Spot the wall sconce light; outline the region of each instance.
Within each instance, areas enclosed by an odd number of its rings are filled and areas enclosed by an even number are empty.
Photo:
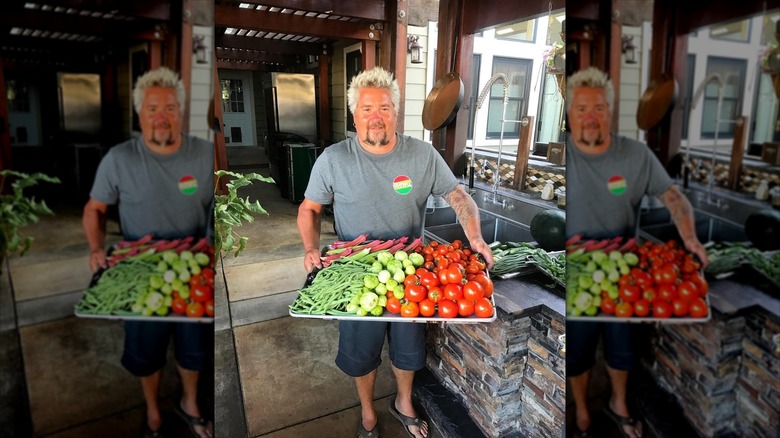
[[[196,62],[199,64],[207,64],[208,62],[206,58],[207,54],[207,49],[208,47],[205,42],[205,36],[201,35],[193,36],[193,52],[196,56]]]
[[[622,38],[622,52],[625,56],[625,60],[627,64],[636,64],[637,62],[636,55],[637,57],[636,51],[637,47],[633,44],[633,36],[623,35]]]
[[[418,41],[420,36],[408,36],[408,50],[411,54],[411,64],[419,64],[423,63],[421,57],[421,53],[422,45]]]

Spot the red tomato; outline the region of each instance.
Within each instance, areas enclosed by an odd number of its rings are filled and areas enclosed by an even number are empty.
[[[186,314],[187,310],[187,302],[179,297],[178,296],[172,299],[172,310],[174,313],[183,315]],[[173,293],[177,294],[177,292]]]
[[[196,285],[191,287],[190,291],[192,300],[199,302],[205,302],[213,298],[213,294],[212,289],[205,285]]]
[[[436,311],[436,306],[434,302],[426,298],[419,303],[419,312],[421,316],[426,317],[430,317],[434,315]]]
[[[489,298],[493,293],[494,289],[492,280],[486,275],[475,275],[473,281],[480,283],[483,289],[484,297]]]
[[[459,300],[463,298],[462,285],[458,284],[447,284],[444,289],[444,297],[451,300],[455,301]]]
[[[434,267],[435,269],[435,263],[434,265],[433,261],[426,260],[423,265],[426,270],[433,272]]]
[[[652,287],[653,281],[651,275],[647,273],[640,270],[640,271],[632,275],[634,278],[634,283],[641,289],[646,289]]]
[[[421,284],[420,281],[420,277],[415,274],[411,274],[406,276],[403,283],[405,287],[407,287],[413,285],[417,285]]]
[[[634,284],[634,280],[631,276],[626,274],[619,277],[618,282],[619,287],[629,286]]]
[[[447,269],[445,268],[446,269],[441,269],[438,273],[438,277],[440,284],[441,285],[445,285],[449,283],[447,273]]]
[[[615,316],[623,318],[623,317],[627,318],[633,316],[633,308],[631,304],[626,302],[623,302],[616,305],[615,310]]]
[[[453,318],[457,316],[459,311],[459,307],[453,300],[445,299],[438,303],[438,311],[439,315],[443,318]]]
[[[667,263],[662,266],[653,272],[653,279],[656,284],[671,284],[675,283],[678,278],[678,270],[674,264],[670,263]]]
[[[458,300],[459,316],[466,317],[471,315],[475,312],[474,305],[472,302],[465,299]]]
[[[474,281],[469,281],[463,285],[463,295],[465,299],[471,302],[474,302],[484,297],[484,292],[482,288],[481,284]]]
[[[697,286],[691,281],[682,281],[678,286],[678,293],[680,300],[687,302],[699,297]]]
[[[200,274],[196,274],[191,276],[189,282],[189,286],[192,287],[205,284],[205,280],[203,276]]]
[[[639,317],[644,317],[650,314],[650,301],[644,298],[642,298],[635,302],[633,308],[634,306],[634,314]]]
[[[689,307],[687,302],[682,299],[678,298],[673,300],[672,303],[673,315],[680,317],[687,315],[689,311]]]
[[[642,298],[646,300],[651,303],[657,298],[657,294],[656,289],[652,288],[648,288],[643,290],[642,294]]]
[[[608,297],[602,299],[600,307],[600,308],[602,312],[608,315],[610,315],[614,314],[616,305],[614,300]]]
[[[214,299],[206,301],[205,306],[205,314],[208,316],[213,317],[215,308]]]
[[[702,318],[708,316],[708,308],[706,302],[701,298],[696,298],[690,302],[689,311],[691,316],[695,318]]]
[[[423,254],[425,255],[429,255],[433,253],[434,252],[434,248],[430,246],[425,246],[423,249]]]
[[[457,239],[452,242],[452,247],[457,250],[458,249],[462,248],[463,245],[461,240]]]
[[[639,287],[634,285],[628,285],[624,286],[621,286],[619,292],[619,296],[621,300],[625,302],[630,303],[637,301],[641,296],[641,291]]]
[[[493,316],[494,310],[492,304],[489,299],[483,297],[479,299],[475,302],[474,307],[475,315],[479,318],[488,318]]]
[[[203,317],[205,313],[205,309],[202,303],[197,301],[187,304],[186,313],[187,317]]]
[[[701,275],[697,273],[693,273],[686,278],[686,280],[690,281],[696,284],[699,295],[703,297],[707,294],[708,290],[708,283]]]
[[[205,267],[201,269],[201,274],[200,274],[205,280],[207,285],[211,287],[213,287],[214,283],[214,270],[209,267]]]
[[[440,284],[439,279],[437,275],[431,272],[426,272],[420,276],[420,283],[428,289],[438,286]]]
[[[657,318],[669,318],[672,314],[672,303],[668,302],[661,299],[656,299],[658,300],[653,301],[652,306],[653,316]]]
[[[406,302],[401,305],[401,317],[417,317],[419,314],[419,305],[415,302]]]
[[[466,266],[466,272],[469,274],[475,274],[481,270],[475,263],[471,262]]]
[[[404,298],[412,302],[419,303],[427,297],[428,290],[422,285],[418,284],[413,284],[415,285],[406,286],[404,290]]]
[[[415,272],[416,276],[417,274],[422,280],[422,275],[428,273],[428,269],[427,271],[424,267],[418,267]]]
[[[387,298],[386,309],[391,313],[395,314],[399,314],[401,311],[401,304],[400,300],[399,300],[393,296],[391,296]]]
[[[463,278],[463,276],[459,268],[454,267],[450,266],[447,270],[446,274],[447,276],[448,283],[453,284],[451,283],[460,284]]]
[[[658,298],[670,302],[678,297],[677,290],[677,286],[674,284],[665,283],[660,285],[657,290]]]
[[[441,287],[436,286],[436,287],[431,288],[428,290],[427,299],[431,300],[432,302],[437,303],[441,301],[444,297],[444,293]]]
[[[436,250],[436,254],[443,256],[447,254],[449,251],[445,245],[439,245]]]

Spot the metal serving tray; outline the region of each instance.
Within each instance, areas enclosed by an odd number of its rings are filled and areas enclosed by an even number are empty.
[[[171,322],[204,323],[214,323],[214,317],[189,317],[171,313],[165,316],[122,315],[92,314],[74,311],[75,316],[82,318],[97,319],[119,320],[138,321]],[[105,270],[101,268],[92,275],[88,288],[95,285]]]
[[[712,307],[709,299],[709,295],[705,295],[705,301],[709,310],[707,316],[703,318],[681,317],[676,317],[672,316],[668,318],[646,317],[639,317],[621,318],[614,316],[605,315],[600,312],[595,316],[575,316],[567,315],[565,320],[570,321],[601,322],[638,323],[646,323],[651,322],[665,324],[684,324],[708,322],[712,316]]]
[[[497,314],[494,297],[492,295],[489,299],[494,309],[493,315],[489,318],[479,318],[473,315],[468,317],[443,318],[438,316],[430,317],[417,317],[413,318],[403,317],[391,313],[385,310],[381,316],[363,316],[351,315],[347,316],[335,315],[318,315],[297,313],[289,309],[289,314],[291,317],[316,319],[335,320],[345,320],[371,322],[372,321],[402,322],[421,323],[436,322],[440,323],[463,324],[488,323],[496,320]],[[303,287],[309,286],[316,276],[316,271],[307,275],[307,279]],[[298,295],[293,302],[297,301]]]

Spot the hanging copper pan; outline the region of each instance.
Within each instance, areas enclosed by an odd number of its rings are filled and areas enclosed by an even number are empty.
[[[676,80],[669,73],[665,73],[652,80],[641,97],[638,106],[636,118],[637,126],[641,129],[646,131],[656,126],[674,105],[677,99],[679,87]]]
[[[460,107],[464,93],[464,85],[458,74],[454,72],[450,72],[439,78],[425,100],[422,115],[422,120],[424,128],[428,130],[435,130],[447,126],[455,117]]]

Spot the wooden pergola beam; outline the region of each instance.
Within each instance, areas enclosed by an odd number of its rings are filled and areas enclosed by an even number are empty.
[[[291,54],[271,53],[235,49],[217,48],[216,53],[219,60],[228,60],[250,62],[289,64],[296,64],[296,56]]]
[[[70,9],[77,11],[86,11],[108,13],[116,12],[115,15],[150,19],[152,20],[167,21],[171,19],[171,3],[166,1],[152,0],[135,0],[131,1],[123,0],[46,0],[44,5],[53,7],[55,9],[59,8]],[[35,11],[41,10],[24,7],[25,2],[19,1],[10,3],[16,3],[16,10]],[[75,14],[58,13],[64,20],[67,16],[68,21]],[[7,8],[4,13],[8,12]]]
[[[343,16],[363,19],[367,20],[386,21],[384,6],[386,1],[381,0],[297,0],[293,3],[288,0],[244,0],[243,3],[283,8],[290,8],[321,13],[330,15]]]
[[[549,9],[549,3],[545,1],[492,0],[484,0],[482,1],[469,1],[464,4],[463,31],[467,34],[472,34],[487,28],[515,22],[547,14]],[[566,7],[566,0],[552,0],[552,10],[562,9]]]
[[[271,65],[260,63],[246,62],[227,60],[217,60],[216,63],[218,69],[223,69],[247,70],[252,71],[273,72],[282,71],[284,66]]]
[[[314,36],[325,38],[368,40],[379,41],[379,31],[370,29],[370,23],[357,23],[332,20],[326,20],[290,14],[285,14],[254,10],[236,8],[217,4],[215,8],[215,26],[277,32],[281,33]]]
[[[292,53],[304,55],[322,55],[325,51],[329,52],[329,47],[323,43],[315,43],[288,41],[233,35],[227,35],[221,33],[215,36],[216,47],[241,49],[250,50],[257,50],[266,52],[281,53]]]

